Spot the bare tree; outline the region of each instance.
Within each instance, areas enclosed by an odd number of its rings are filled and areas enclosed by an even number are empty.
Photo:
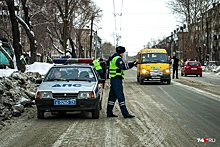
[[[19,70],[23,72],[26,70],[25,65],[21,62],[20,58],[22,54],[22,47],[20,43],[20,33],[17,20],[16,19],[16,8],[14,1],[15,0],[5,0],[8,7],[9,13],[10,13],[10,17],[12,28],[13,45],[14,50],[16,59],[16,62],[18,69]]]
[[[38,41],[40,45],[37,49],[37,53],[41,53],[42,61],[46,61],[47,59],[51,57],[52,52],[58,48],[55,46],[56,48],[52,47],[57,43],[54,43],[55,39],[47,32],[52,32],[48,30],[48,26],[54,26],[55,21],[54,16],[56,14],[55,11],[55,7],[51,0],[39,0],[37,1],[29,1],[29,3],[28,3],[30,15],[29,16],[31,20],[33,32],[35,32],[35,37],[37,41]]]
[[[20,0],[20,7],[24,11],[20,11],[17,14],[15,8],[18,8],[14,6],[14,0],[5,0],[9,8],[11,24],[12,24],[11,30],[12,33],[11,38],[13,41],[13,45],[16,57],[18,68],[24,71],[25,69],[20,61],[20,57],[22,54],[22,46],[24,50],[30,50],[26,47],[29,43],[31,54],[31,59],[30,63],[36,62],[36,52],[44,54],[49,57],[54,49],[62,55],[66,55],[67,51],[71,53],[73,57],[77,57],[75,49],[79,49],[82,45],[82,39],[83,31],[79,32],[85,27],[88,26],[91,20],[91,16],[94,16],[96,21],[100,16],[100,9],[97,8],[91,0],[67,0],[63,1],[57,0],[40,0],[36,1]],[[2,28],[1,30],[10,38],[10,32]],[[72,50],[67,50],[67,40],[71,46]],[[19,30],[19,23],[20,23],[23,29]],[[37,49],[37,40],[40,46]],[[27,33],[22,33],[25,31]]]
[[[103,57],[107,59],[115,53],[115,47],[109,42],[104,42],[102,46],[102,51]]]
[[[182,24],[186,23],[188,27],[188,34],[187,38],[190,38],[189,42],[185,45],[189,45],[185,47],[189,49],[187,50],[191,50],[195,49],[197,53],[199,58],[201,57],[201,52],[199,46],[200,46],[199,41],[199,39],[201,35],[201,27],[198,26],[198,22],[201,21],[202,14],[211,8],[212,4],[217,2],[219,0],[170,0],[167,4],[168,7],[177,17]]]
[[[53,1],[55,7],[53,11],[54,11],[54,23],[48,27],[50,31],[49,34],[53,40],[59,40],[59,42],[63,48],[64,54],[64,56],[67,52],[71,52],[72,56],[72,57],[76,57],[76,47],[79,51],[81,49],[82,45],[81,40],[82,42],[81,37],[83,32],[83,28],[88,25],[89,22],[91,17],[91,14],[95,14],[97,16],[100,11],[95,6],[91,1],[82,0],[78,0],[62,1],[57,0]],[[71,51],[67,49],[67,41],[68,39],[72,49]],[[76,43],[72,40],[76,39],[77,41]]]
[[[82,37],[84,33],[89,33],[86,31],[84,31],[86,27],[87,27],[90,25],[91,29],[90,27],[90,39],[92,36],[93,30],[92,26],[92,22],[91,22],[91,26],[90,23],[90,21],[92,21],[97,20],[95,21],[99,21],[99,19],[102,15],[99,13],[103,11],[94,5],[91,1],[89,5],[80,5],[79,9],[76,10],[74,14],[75,15],[74,17],[75,19],[73,20],[74,24],[73,25],[74,31],[76,35],[76,38],[78,46],[77,48],[79,49],[79,57],[84,57],[84,55],[82,51]],[[86,47],[84,47],[84,52],[86,51]],[[91,39],[90,42],[91,44]]]
[[[17,20],[23,27],[24,28],[27,35],[29,39],[30,49],[31,56],[30,61],[31,64],[35,62],[36,60],[36,54],[37,46],[37,42],[35,38],[35,35],[32,29],[29,13],[29,10],[27,4],[27,0],[21,0],[21,2],[23,10],[24,15],[24,19],[23,19],[20,17],[16,15]]]

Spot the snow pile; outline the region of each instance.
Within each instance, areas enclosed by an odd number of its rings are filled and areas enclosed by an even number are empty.
[[[7,77],[0,77],[0,129],[5,125],[3,121],[8,120],[13,117],[17,117],[21,115],[21,113],[23,113],[25,109],[28,109],[28,107],[32,107],[34,99],[35,99],[35,93],[37,89],[38,85],[34,83],[36,79],[41,78],[41,75],[37,72],[33,73],[31,72],[23,73],[16,71],[9,76]]]
[[[217,66],[211,70],[212,72],[217,73],[219,74],[220,72],[220,66]]]
[[[214,64],[210,66],[202,66],[202,70],[205,72],[211,72],[217,74],[215,75],[220,75],[220,66],[217,66]]]
[[[36,62],[30,65],[26,65],[26,72],[30,72],[28,71],[33,72],[38,72],[42,75],[45,75],[47,72],[54,64],[43,63],[39,62]]]
[[[40,62],[36,62],[30,65],[26,65],[26,69],[25,73],[30,72],[37,72],[41,74],[41,75],[45,75],[50,68],[51,67],[55,64],[45,63]],[[13,69],[7,68],[5,69],[0,69],[0,77],[6,77],[10,76],[13,72],[17,71],[17,69]]]
[[[38,85],[36,83],[35,85],[35,80],[42,77],[43,74],[44,76],[47,72],[54,64],[47,63],[35,62],[35,63],[30,65],[26,65],[26,70],[24,74],[20,72],[15,69],[5,68],[7,69],[0,69],[0,130],[5,124],[5,120],[9,120],[13,117],[17,117],[21,115],[24,111],[24,110],[28,110],[28,108],[32,107],[35,97],[35,93],[37,89]]]

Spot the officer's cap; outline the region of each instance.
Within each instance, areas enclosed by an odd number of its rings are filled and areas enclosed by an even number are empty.
[[[116,52],[120,54],[125,52],[126,51],[125,47],[121,46],[117,46],[119,47],[116,47]]]

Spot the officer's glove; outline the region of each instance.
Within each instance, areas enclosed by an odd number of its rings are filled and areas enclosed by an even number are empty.
[[[136,61],[132,61],[134,62],[129,62],[134,65]]]
[[[134,63],[135,67],[138,63],[136,60],[132,62]]]
[[[132,62],[134,66],[137,66],[137,62],[135,61]]]

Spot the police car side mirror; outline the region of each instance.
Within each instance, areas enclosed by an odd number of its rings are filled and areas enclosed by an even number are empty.
[[[41,84],[42,83],[42,79],[38,79],[34,82],[37,84]]]

